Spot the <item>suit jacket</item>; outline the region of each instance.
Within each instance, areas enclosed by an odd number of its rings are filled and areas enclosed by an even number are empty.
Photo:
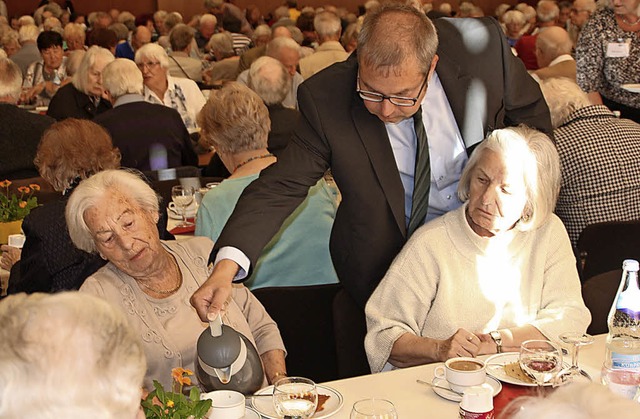
[[[576,73],[577,73],[575,60],[571,59],[571,60],[562,61],[556,64],[536,70],[534,73],[537,76],[542,80],[550,78],[563,77],[576,81]]]
[[[356,91],[357,57],[352,56],[347,61],[335,64],[311,78],[300,86],[298,96],[301,118],[292,140],[276,163],[262,172],[260,178],[247,187],[214,248],[212,259],[220,247],[232,246],[242,250],[254,265],[263,247],[279,228],[284,219],[306,196],[308,190],[330,167],[343,198],[337,212],[332,232],[330,246],[335,269],[346,290],[363,306],[368,298],[407,239],[404,209],[404,192],[384,123],[367,111]],[[440,38],[437,71],[467,149],[471,150],[493,129],[524,123],[550,133],[552,129],[548,109],[537,84],[527,73],[521,61],[514,56],[497,22],[493,18],[471,19],[442,19],[434,21]]]
[[[97,116],[94,121],[104,127],[110,133],[115,147],[119,148],[122,156],[121,163],[123,167],[135,168],[142,171],[154,170],[182,166],[198,166],[198,159],[190,139],[189,134],[178,112],[171,108],[161,105],[144,102],[140,95],[140,101],[123,104]],[[163,146],[166,151],[166,165],[163,161],[163,155],[156,156],[157,145]]]
[[[40,139],[45,130],[56,121],[49,117],[29,112],[11,104],[4,103],[0,105],[0,151],[0,179],[17,179],[35,177],[40,176],[33,162]]]
[[[74,87],[71,82],[59,89],[51,100],[46,114],[60,121],[69,118],[92,119],[97,115],[107,110],[111,109],[111,104],[107,101],[101,98],[97,107],[93,102],[89,96],[78,90]]]

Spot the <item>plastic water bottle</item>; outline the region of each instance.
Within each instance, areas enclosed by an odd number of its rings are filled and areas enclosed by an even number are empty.
[[[609,332],[606,341],[606,354],[603,369],[603,382],[613,391],[629,398],[636,396],[640,382],[640,290],[638,282],[638,275],[639,265],[638,261],[629,259],[623,262],[623,273],[619,287],[608,317]]]

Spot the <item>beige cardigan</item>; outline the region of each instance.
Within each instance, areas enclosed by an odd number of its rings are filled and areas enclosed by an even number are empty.
[[[193,371],[196,354],[195,348],[198,337],[208,324],[201,322],[194,308],[190,305],[189,300],[194,291],[205,281],[209,274],[207,261],[214,242],[202,236],[187,240],[162,242],[164,248],[175,257],[183,275],[183,284],[176,293],[165,299],[155,299],[144,293],[133,278],[118,270],[113,264],[109,263],[87,279],[79,291],[95,295],[112,303],[126,314],[130,324],[140,335],[147,360],[147,371],[144,382],[145,388],[152,389],[154,379],[162,383],[165,388],[171,388],[171,369],[177,367],[187,368]],[[277,326],[267,313],[262,305],[244,285],[235,285],[233,291],[233,299],[223,318],[223,322],[249,338],[256,347],[260,355],[271,350],[278,349],[284,350],[284,345]]]
[[[583,333],[590,322],[590,314],[583,301],[574,257],[566,231],[558,217],[552,214],[544,225],[534,231],[522,232],[515,229],[493,238],[483,238],[474,233],[465,218],[465,205],[419,228],[397,257],[366,305],[367,329],[365,347],[372,371],[377,372],[384,368],[394,343],[405,332],[436,339],[448,339],[461,327],[473,332],[487,333],[493,330],[531,324],[550,339],[557,339],[560,333],[572,331]]]

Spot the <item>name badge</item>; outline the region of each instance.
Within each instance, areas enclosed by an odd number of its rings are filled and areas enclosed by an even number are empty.
[[[623,42],[612,42],[607,45],[606,57],[617,58],[625,58],[629,56],[630,52],[630,44]]]

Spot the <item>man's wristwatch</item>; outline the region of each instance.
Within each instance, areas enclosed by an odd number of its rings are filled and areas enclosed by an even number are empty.
[[[492,339],[495,343],[497,348],[497,353],[502,353],[502,338],[500,332],[497,330],[493,331],[492,330],[489,334]]]

